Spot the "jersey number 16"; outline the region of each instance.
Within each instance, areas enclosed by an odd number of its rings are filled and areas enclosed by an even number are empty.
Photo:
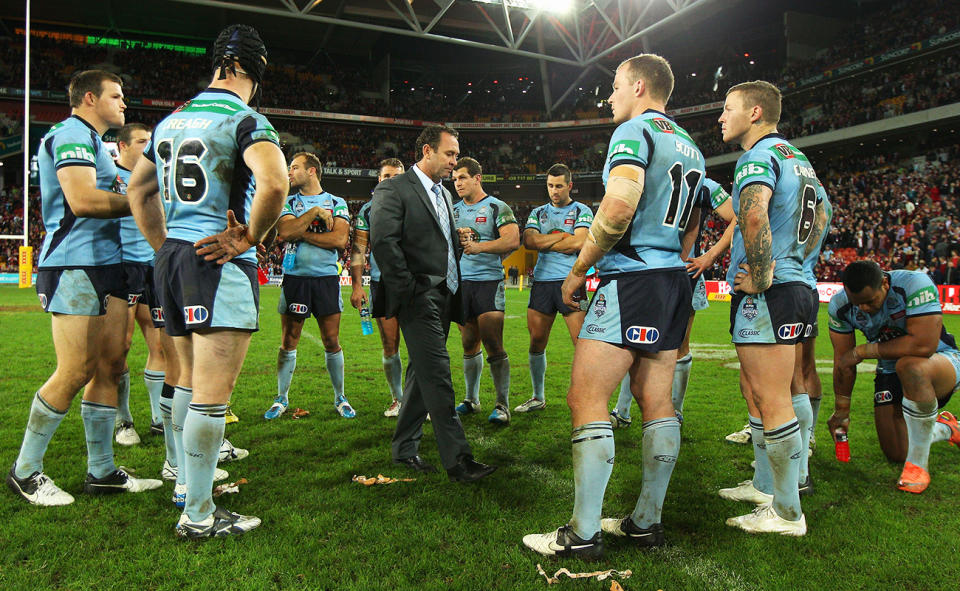
[[[175,196],[180,202],[196,204],[203,200],[207,192],[207,177],[201,162],[208,149],[200,138],[187,138],[179,144],[174,158],[173,149],[173,139],[165,139],[159,142],[156,147],[156,153],[162,162],[163,186],[163,199],[169,202]]]

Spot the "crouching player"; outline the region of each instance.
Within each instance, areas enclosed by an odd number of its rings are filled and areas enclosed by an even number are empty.
[[[960,369],[960,357],[954,337],[945,331],[937,288],[925,273],[902,270],[883,272],[875,262],[865,260],[852,262],[842,273],[843,290],[834,295],[829,304],[829,322],[831,342],[834,350],[834,373],[835,411],[828,421],[831,433],[846,432],[850,421],[851,394],[856,380],[856,365],[865,359],[877,359],[874,402],[874,420],[881,449],[890,461],[905,463],[897,485],[900,490],[919,494],[929,486],[928,457],[931,443],[941,440],[960,445],[960,429],[956,418],[950,412],[938,412],[948,401],[956,388]],[[868,343],[856,345],[855,330],[861,330]]]

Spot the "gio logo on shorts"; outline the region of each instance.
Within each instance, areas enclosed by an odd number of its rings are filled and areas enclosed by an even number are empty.
[[[40,293],[38,295],[41,305],[45,312],[47,308],[47,298],[46,294]]]
[[[778,328],[778,336],[782,339],[791,339],[799,337],[803,334],[805,323],[794,323],[782,325]]]
[[[185,306],[183,308],[186,324],[198,324],[203,323],[209,318],[209,311],[203,306]]]
[[[888,390],[881,391],[875,392],[875,404],[889,403],[893,401],[893,396],[892,392]]]
[[[129,306],[133,306],[139,303],[142,297],[142,294],[128,294],[128,302],[127,302]]]
[[[308,309],[306,305],[298,303],[292,303],[288,305],[288,309],[291,313],[298,314],[306,314]]]
[[[658,341],[660,335],[659,330],[653,327],[631,326],[625,331],[625,335],[628,341],[639,344],[651,344]]]
[[[155,307],[150,309],[152,320],[155,322],[164,322],[164,316],[162,307]]]

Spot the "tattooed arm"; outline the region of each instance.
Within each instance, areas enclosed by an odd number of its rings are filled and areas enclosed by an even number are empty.
[[[743,239],[748,267],[748,284],[741,283],[742,291],[749,293],[758,293],[769,289],[773,279],[772,236],[768,212],[768,207],[773,191],[764,184],[754,183],[743,189],[740,194],[740,204],[738,220]]]

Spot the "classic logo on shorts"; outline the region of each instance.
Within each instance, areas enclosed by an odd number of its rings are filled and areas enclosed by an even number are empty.
[[[653,327],[631,326],[625,332],[625,336],[630,342],[640,344],[651,344],[658,341],[660,335],[659,330]]]
[[[205,322],[209,316],[208,310],[203,306],[184,306],[183,309],[186,324],[197,324]]]
[[[303,314],[307,313],[307,306],[303,304],[297,303],[292,303],[288,305],[288,309],[291,313],[298,314]]]
[[[150,308],[152,320],[155,322],[164,322],[163,308],[161,307]]]
[[[741,306],[741,314],[748,320],[752,320],[756,318],[759,314],[758,308],[755,302],[752,297],[747,296],[744,300]]]
[[[803,331],[805,323],[794,323],[782,325],[778,328],[778,336],[782,339],[792,339],[800,336]]]
[[[759,330],[749,329],[742,329],[738,331],[738,336],[742,338],[746,338],[750,337],[759,336],[760,332]]]
[[[875,403],[878,404],[884,403],[888,403],[893,401],[893,396],[892,392],[888,390],[875,392]]]
[[[599,318],[603,316],[606,311],[606,302],[604,294],[598,294],[594,302],[594,309],[595,315]]]
[[[585,329],[588,334],[600,334],[604,333],[606,329],[595,324],[588,324]]]

